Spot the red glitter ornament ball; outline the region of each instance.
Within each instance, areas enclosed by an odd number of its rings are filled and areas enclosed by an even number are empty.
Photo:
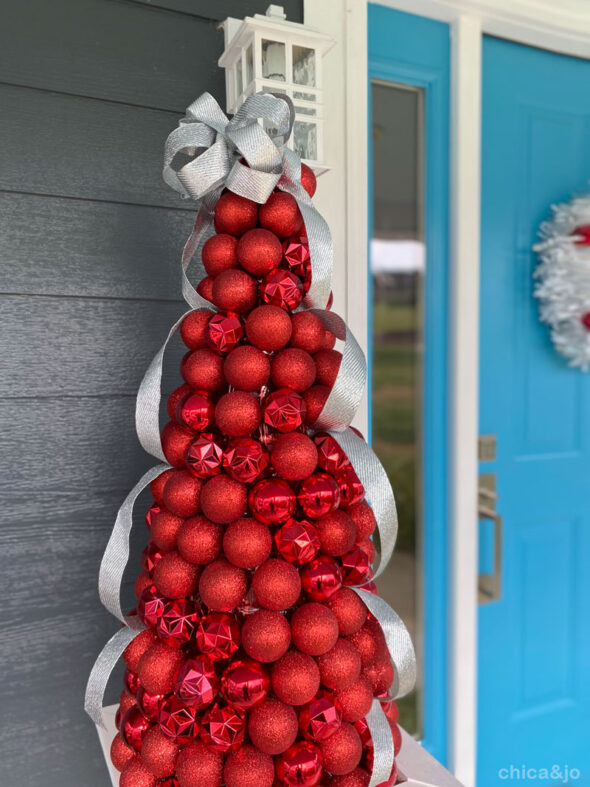
[[[163,508],[153,514],[151,518],[151,539],[161,550],[166,552],[174,549],[176,545],[178,531],[183,522],[182,517],[176,516]],[[158,561],[152,553],[151,557],[153,562],[152,571]]]
[[[207,301],[212,302],[212,292],[214,277],[208,276],[201,280],[198,284],[196,288],[197,293]]]
[[[377,622],[368,618],[359,630],[349,637],[349,641],[354,645],[360,656],[363,667],[367,666],[377,660],[386,651],[386,646],[384,636],[380,626]]]
[[[362,745],[360,737],[357,731],[351,724],[343,723],[335,733],[320,743],[321,750],[325,769],[334,775],[343,775],[352,771],[359,765],[362,754]]]
[[[157,777],[153,774],[148,769],[143,763],[140,757],[134,756],[124,767],[121,773],[119,784],[120,787],[156,787],[157,781]]]
[[[180,331],[181,337],[185,345],[191,350],[195,350],[206,346],[207,327],[210,319],[214,316],[214,312],[208,309],[198,309],[189,313],[183,320],[180,327]]]
[[[121,771],[128,762],[135,757],[135,753],[133,749],[128,746],[118,733],[113,739],[110,749],[110,753],[111,761],[116,770]]]
[[[343,587],[328,599],[328,605],[336,617],[338,622],[340,636],[348,636],[353,634],[359,630],[365,622],[368,614],[368,610],[366,606],[355,591],[347,587]]]
[[[341,556],[345,554],[352,548],[355,543],[356,537],[356,529],[353,521],[349,515],[344,511],[337,509],[316,520],[316,526],[318,530],[322,551],[326,554],[334,556]]]
[[[220,437],[210,432],[203,432],[192,442],[187,451],[185,461],[188,471],[197,478],[205,479],[221,473],[223,457],[223,450]]]
[[[291,630],[288,622],[285,617],[277,612],[266,610],[260,610],[247,617],[243,624],[242,631],[242,643],[245,650],[252,658],[264,663],[274,662],[283,656],[287,651],[291,641]]]
[[[218,427],[225,434],[231,437],[238,437],[250,435],[259,426],[261,418],[260,407],[257,399],[249,393],[242,391],[232,391],[222,396],[217,404],[215,416]]]
[[[161,694],[149,694],[143,687],[139,687],[137,694],[137,705],[145,717],[152,722],[156,722],[158,720],[161,708],[165,699],[165,695]]]
[[[298,233],[302,226],[303,220],[296,201],[292,195],[282,192],[274,192],[269,198],[266,203],[260,206],[259,214],[259,218],[261,226],[275,234],[280,238],[284,238]]]
[[[297,308],[300,304],[303,298],[304,292],[301,280],[296,276],[288,271],[281,269],[276,269],[265,276],[260,286],[260,292],[265,303],[279,307],[287,311],[291,311]]]
[[[182,558],[188,562],[200,565],[206,565],[216,559],[221,552],[223,535],[223,528],[220,524],[212,522],[204,516],[196,516],[184,521],[178,532],[177,541],[177,549]]]
[[[227,757],[224,768],[224,778],[226,787],[273,787],[275,773],[274,764],[272,758],[251,745],[245,744],[242,748]]]
[[[249,518],[241,518],[228,525],[223,538],[223,551],[228,560],[237,567],[245,569],[252,569],[257,567],[269,557],[272,547],[273,541],[268,527],[255,519]]]
[[[222,675],[222,692],[229,703],[238,708],[249,709],[261,703],[266,697],[270,689],[270,678],[266,669],[259,663],[251,659],[242,659],[231,663]]]
[[[297,601],[301,591],[301,581],[297,569],[292,565],[281,559],[271,558],[261,565],[256,571],[252,580],[252,587],[258,603],[264,608],[277,611],[288,609]]]
[[[199,592],[202,600],[209,609],[216,611],[229,611],[237,607],[248,590],[248,582],[245,572],[225,560],[221,559],[212,563],[203,570],[199,584]]]
[[[127,667],[134,672],[138,672],[137,671],[141,657],[149,647],[158,641],[156,634],[152,630],[148,629],[138,633],[125,649],[123,652],[123,658]]]
[[[238,263],[236,251],[238,240],[232,235],[221,233],[209,238],[202,247],[202,257],[203,265],[208,276],[214,277],[225,270],[238,267]]]
[[[270,525],[284,522],[290,518],[295,508],[296,502],[296,496],[289,484],[283,480],[275,478],[261,480],[249,491],[248,502],[250,510],[254,517],[264,524]]]
[[[331,349],[326,349],[319,352],[314,355],[317,374],[316,379],[319,384],[332,388],[336,379],[340,366],[342,358],[342,354],[338,351]]]
[[[179,647],[189,641],[195,632],[199,616],[198,612],[191,601],[186,599],[167,602],[157,624],[157,633],[161,640],[171,647]]]
[[[326,329],[324,335],[322,346],[322,350],[330,350],[334,348],[336,341],[336,337],[330,330]],[[333,297],[331,292],[327,307],[325,308],[329,309],[331,305]]]
[[[224,373],[228,384],[237,389],[249,392],[258,392],[267,382],[270,376],[271,366],[268,356],[261,350],[251,345],[246,345],[235,348],[227,357],[224,364]]]
[[[214,661],[230,658],[239,648],[241,639],[239,623],[234,616],[226,613],[210,613],[201,619],[196,635],[196,644],[200,652]]]
[[[191,708],[203,709],[211,704],[219,691],[219,681],[212,661],[205,656],[200,656],[186,660],[177,672],[175,683],[175,694],[180,701]]]
[[[280,307],[269,305],[264,305],[256,308],[249,314],[246,320],[246,333],[250,343],[261,350],[270,351],[276,351],[283,347],[289,342],[292,332],[291,317]]]
[[[270,448],[271,461],[278,475],[289,481],[298,481],[306,478],[313,473],[317,465],[317,450],[315,444],[306,434],[295,432],[279,435]]]
[[[138,753],[142,750],[143,740],[150,727],[150,723],[143,715],[136,704],[126,711],[122,717],[119,732],[124,743]]]
[[[240,239],[237,246],[237,255],[240,265],[251,274],[260,278],[280,264],[282,254],[281,243],[275,234],[266,229],[252,229],[245,233]]]
[[[210,395],[204,392],[193,392],[184,395],[178,402],[175,417],[181,424],[194,431],[201,431],[207,429],[213,422],[215,410],[215,405]]]
[[[341,713],[331,693],[322,690],[317,693],[315,697],[300,710],[299,719],[300,730],[306,738],[313,740],[322,740],[328,737],[338,729],[342,720]]]
[[[272,363],[272,381],[276,387],[286,387],[301,393],[306,390],[313,384],[316,374],[315,364],[311,355],[304,350],[290,346],[278,352]]]
[[[217,233],[225,233],[238,236],[242,235],[249,230],[256,227],[258,219],[258,206],[255,202],[229,191],[221,195],[215,207],[215,215],[214,224]]]
[[[176,672],[183,660],[183,655],[181,651],[169,647],[163,643],[156,643],[149,648],[140,659],[138,673],[142,686],[151,694],[170,694],[174,688]]]
[[[125,688],[121,693],[119,700],[119,707],[117,710],[115,718],[115,723],[118,730],[120,728],[121,720],[126,711],[130,708],[136,706],[135,697],[133,697]]]
[[[191,596],[196,590],[199,580],[200,568],[184,560],[177,551],[172,551],[163,556],[154,569],[154,582],[159,592],[171,599],[185,598]]]
[[[311,168],[303,162],[301,165],[301,184],[310,197],[314,196],[317,186],[317,180],[315,174]]]
[[[327,783],[327,787],[368,787],[370,780],[370,775],[362,768],[355,768],[354,770],[347,774],[340,776],[332,776]]]
[[[169,396],[167,400],[167,413],[170,419],[173,420],[177,418],[178,403],[191,392],[190,386],[185,383],[174,390]]]
[[[291,620],[292,636],[294,645],[301,651],[312,656],[319,656],[333,648],[337,641],[339,635],[337,619],[331,610],[325,605],[315,602],[302,604],[293,614]]]
[[[200,512],[200,498],[201,490],[203,485],[202,481],[194,477],[186,470],[182,471],[178,470],[169,479],[166,484],[163,493],[164,503],[167,509],[174,515],[180,517],[191,517]]]
[[[212,521],[223,524],[227,524],[239,518],[247,509],[247,490],[245,485],[224,475],[220,475],[209,479],[205,484],[201,493],[201,505],[203,513]]]
[[[223,702],[217,702],[207,710],[201,720],[200,731],[201,738],[209,750],[224,753],[233,752],[239,749],[243,743],[246,727],[246,721],[243,712]]]
[[[302,585],[305,592],[310,599],[321,602],[326,601],[342,586],[342,574],[339,566],[333,559],[327,556],[321,555],[303,568],[301,575]]]
[[[240,313],[249,311],[255,305],[257,298],[257,284],[255,279],[244,271],[236,269],[229,269],[216,276],[213,282],[212,297],[213,303],[220,309]]]
[[[252,438],[245,437],[233,439],[225,451],[223,458],[223,465],[226,472],[232,479],[245,483],[252,483],[264,472],[269,462],[268,453],[258,441]]]
[[[284,266],[293,273],[303,279],[310,272],[311,264],[308,242],[306,237],[296,235],[285,240],[282,245],[283,257]]]
[[[292,333],[290,344],[293,347],[301,349],[310,354],[316,354],[322,347],[322,343],[325,331],[324,325],[321,319],[315,314],[309,311],[302,311],[292,315]]]
[[[148,731],[145,737],[142,752],[142,760],[145,766],[158,778],[163,778],[174,774],[178,752],[178,745],[167,736],[162,733],[159,727],[154,727]]]
[[[223,359],[215,352],[208,348],[202,348],[191,352],[184,357],[181,366],[181,372],[185,380],[193,389],[197,389],[201,391],[211,391],[218,392],[224,389],[225,383],[225,379],[223,373]]]
[[[163,490],[167,481],[174,473],[174,469],[166,469],[152,481],[149,486],[152,496],[157,504],[162,505],[163,503]]]
[[[264,402],[263,407],[263,418],[265,423],[283,433],[294,431],[302,426],[306,417],[307,410],[304,399],[298,394],[290,389],[286,388],[281,388],[268,396]]]
[[[237,346],[244,336],[245,331],[243,323],[237,315],[233,314],[229,314],[219,313],[210,320],[208,325],[207,344],[210,348],[222,354],[229,353]]]
[[[290,705],[302,705],[310,701],[316,694],[320,686],[320,674],[316,661],[310,656],[291,648],[283,657],[273,664],[271,674],[273,692],[280,700]]]
[[[336,695],[336,699],[340,706],[343,720],[349,722],[357,721],[365,717],[369,711],[371,707],[373,699],[373,691],[371,683],[362,673],[355,681],[345,688],[338,691]]]
[[[301,485],[297,500],[307,516],[314,517],[323,517],[338,508],[340,501],[340,493],[338,485],[334,479],[329,475],[325,473],[318,473],[308,477]]]
[[[282,557],[289,562],[300,565],[310,562],[315,558],[320,548],[319,536],[315,526],[306,520],[289,519],[275,534],[274,540],[278,550]]]
[[[163,611],[166,599],[158,593],[155,585],[151,585],[142,592],[137,604],[137,614],[144,624],[154,629],[157,624],[157,622]]]
[[[353,643],[346,639],[339,638],[333,648],[318,658],[318,664],[323,685],[330,689],[341,691],[356,681],[361,671],[361,658]]]
[[[162,733],[179,745],[183,745],[192,741],[198,736],[199,727],[198,722],[198,709],[189,707],[184,703],[179,700],[175,695],[166,698],[162,704],[159,716],[159,727]]]
[[[202,741],[196,741],[187,745],[180,751],[177,762],[176,776],[181,787],[220,787],[223,783],[223,754],[209,750]]]
[[[276,765],[276,774],[281,783],[287,785],[298,785],[302,787],[315,787],[320,781],[323,773],[321,752],[316,745],[308,741],[299,741],[278,757]]]
[[[162,446],[165,457],[169,464],[176,468],[184,468],[185,456],[187,450],[194,437],[194,433],[185,427],[171,421],[163,427],[161,435]]]
[[[357,534],[357,541],[363,541],[369,538],[373,533],[376,527],[376,519],[372,509],[367,502],[364,500],[348,508],[348,513],[355,523]]]
[[[139,598],[145,589],[150,587],[152,584],[152,580],[150,575],[145,573],[141,573],[137,578],[134,584],[134,593],[137,599]]]
[[[248,732],[253,744],[261,751],[270,755],[280,754],[291,746],[295,741],[298,730],[298,720],[295,710],[277,699],[267,698],[262,704],[252,710],[249,717]]]
[[[394,669],[389,654],[385,654],[380,659],[366,666],[363,670],[363,674],[371,684],[374,695],[379,696],[384,695],[388,693],[392,685],[394,677]]]
[[[307,411],[305,422],[309,425],[313,425],[318,419],[322,411],[330,393],[330,388],[322,385],[314,385],[306,391],[303,395]]]

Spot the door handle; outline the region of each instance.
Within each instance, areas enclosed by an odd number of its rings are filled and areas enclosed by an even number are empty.
[[[494,568],[492,573],[480,573],[478,577],[478,599],[480,604],[488,603],[499,600],[501,596],[502,550],[503,526],[501,515],[497,512],[496,503],[498,496],[496,492],[496,477],[494,473],[480,475],[478,493],[478,519],[483,520],[491,520],[494,524]]]

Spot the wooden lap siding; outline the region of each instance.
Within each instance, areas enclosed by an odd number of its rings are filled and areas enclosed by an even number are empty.
[[[205,89],[224,99],[223,73],[216,65],[224,43],[219,20],[265,11],[267,0],[27,0],[4,0],[0,30],[0,313],[3,348],[0,357],[1,474],[0,545],[1,632],[0,749],[3,773],[21,787],[102,786],[109,783],[94,730],[82,709],[84,686],[94,658],[117,625],[99,604],[96,586],[98,566],[120,501],[151,462],[138,445],[134,431],[134,396],[143,371],[182,308],[177,270],[181,248],[193,222],[194,206],[182,201],[161,182],[162,144],[189,102]],[[128,608],[133,604],[132,586],[145,536],[140,503],[133,562],[123,588]],[[302,0],[284,1],[289,20],[302,21]],[[177,364],[183,349],[179,345],[171,352],[170,369]],[[121,684],[114,679],[107,700],[114,702]]]

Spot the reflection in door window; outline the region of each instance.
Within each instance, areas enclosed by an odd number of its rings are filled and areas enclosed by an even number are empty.
[[[395,494],[399,519],[397,546],[389,566],[378,581],[379,591],[404,620],[415,644],[418,661],[418,690],[398,702],[401,724],[412,734],[421,734],[421,642],[423,637],[420,593],[421,579],[420,541],[421,525],[421,442],[422,289],[425,263],[423,235],[423,125],[422,90],[375,81],[372,85],[372,203],[373,223],[370,247],[370,268],[372,289],[372,445],[388,474]]]

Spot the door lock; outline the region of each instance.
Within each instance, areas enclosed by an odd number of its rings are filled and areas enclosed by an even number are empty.
[[[503,528],[501,515],[497,511],[496,473],[486,473],[479,476],[478,499],[478,516],[480,520],[491,520],[494,524],[494,568],[492,573],[480,573],[478,577],[478,597],[480,605],[501,599],[502,545]]]

